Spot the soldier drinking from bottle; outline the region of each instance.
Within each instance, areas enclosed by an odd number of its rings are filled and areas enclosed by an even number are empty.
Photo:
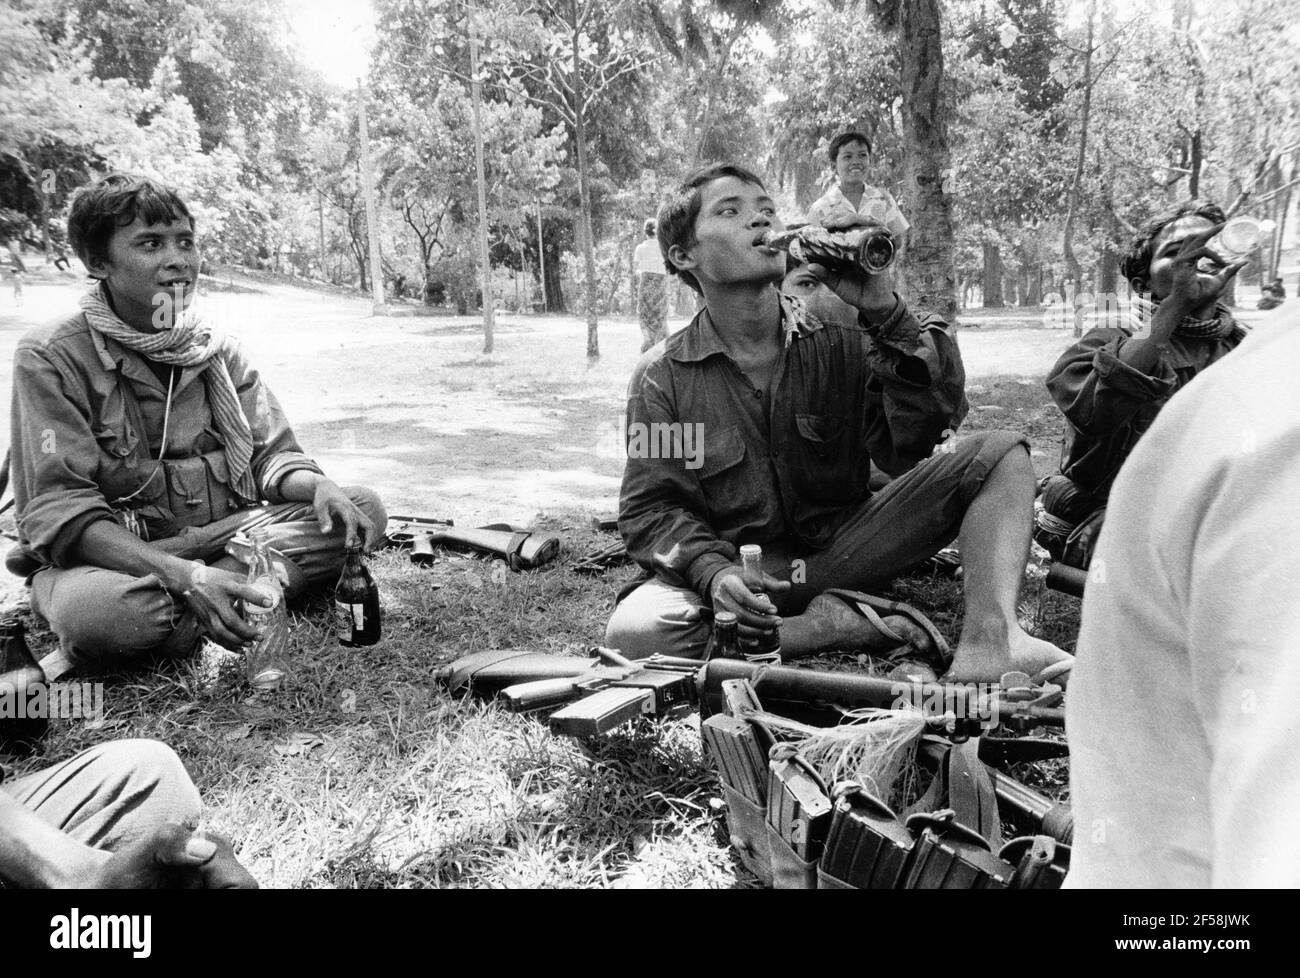
[[[736,613],[742,637],[751,641],[778,625],[785,659],[831,649],[887,650],[905,642],[923,649],[929,636],[905,619],[869,614],[851,589],[874,588],[926,559],[960,533],[965,573],[965,618],[949,679],[994,682],[1013,668],[1045,680],[1068,670],[1069,655],[1025,633],[1016,622],[1015,606],[1029,544],[1034,481],[1025,438],[1006,431],[944,438],[963,409],[962,376],[943,369],[924,333],[947,328],[935,318],[918,319],[894,291],[890,276],[809,266],[859,316],[857,325],[822,324],[776,287],[785,274],[785,254],[754,244],[765,231],[783,227],[759,177],[736,165],[716,165],[693,174],[659,212],[658,237],[668,267],[704,297],[705,306],[688,327],[642,358],[629,385],[628,424],[702,424],[703,457],[693,469],[682,459],[629,452],[621,491],[619,525],[630,554],[652,576],[624,598],[608,625],[606,643],[636,658],[655,652],[699,656],[707,643],[705,608]],[[752,543],[763,546],[766,594],[755,594],[742,575],[737,548]],[[871,461],[898,477],[879,493],[869,489]]]

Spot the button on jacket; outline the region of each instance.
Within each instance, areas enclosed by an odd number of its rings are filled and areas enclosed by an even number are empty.
[[[161,447],[169,460],[209,455],[210,474],[217,483],[230,483],[202,376],[207,365],[175,370],[166,447],[161,446],[167,388],[143,356],[90,329],[82,313],[54,325],[34,330],[21,338],[15,355],[11,425],[12,471],[21,542],[42,562],[61,567],[76,565],[75,545],[89,523],[114,518],[114,509],[138,509],[155,539],[171,535],[166,480],[156,461]],[[319,473],[320,469],[304,455],[277,400],[262,381],[236,340],[226,336],[215,354],[227,364],[255,442],[251,470],[263,499],[280,503],[279,482],[291,471],[303,469]]]
[[[774,377],[770,415],[762,397],[729,354],[706,310],[639,363],[630,382],[627,414],[628,457],[621,490],[619,527],[633,559],[669,582],[706,594],[714,575],[735,561],[737,545],[779,541],[818,550],[827,545],[851,508],[869,497],[870,461],[894,476],[922,461],[967,412],[960,354],[946,324],[935,316],[919,321],[900,299],[887,321],[878,327],[819,324],[794,300],[781,296],[785,348]]]

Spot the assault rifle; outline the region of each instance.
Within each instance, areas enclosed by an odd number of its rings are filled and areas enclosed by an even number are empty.
[[[737,713],[736,693],[743,688],[756,692],[766,710],[816,726],[836,726],[848,710],[914,707],[924,717],[928,732],[957,743],[978,736],[978,758],[989,765],[1067,756],[1067,744],[1056,740],[991,736],[1001,729],[1023,733],[1040,727],[1061,728],[1065,724],[1060,691],[1054,687],[1035,690],[1015,686],[984,688],[951,684],[902,682],[855,674],[764,664],[729,658],[704,661],[656,655],[632,662],[611,649],[595,648],[591,659],[517,650],[487,650],[458,659],[436,673],[436,679],[453,693],[495,697],[513,712],[552,711],[547,722],[553,733],[576,737],[600,736],[638,716],[662,717],[699,708],[701,719]],[[1068,843],[1072,828],[1068,809],[1000,772],[989,769],[997,799],[1018,823]]]
[[[1057,687],[997,686],[989,687],[899,681],[855,674],[755,663],[737,659],[696,660],[657,655],[631,662],[614,650],[595,648],[593,658],[583,659],[516,650],[483,651],[458,660],[438,672],[438,679],[452,691],[500,697],[512,712],[558,710],[549,720],[553,732],[574,736],[598,736],[639,715],[661,716],[698,705],[703,718],[724,710],[722,683],[732,679],[749,679],[771,711],[811,724],[837,724],[845,711],[863,708],[916,708],[925,718],[929,729],[960,740],[1000,727],[1023,732],[1042,726],[1063,727],[1064,715]]]
[[[489,554],[505,560],[514,571],[538,568],[552,561],[559,552],[559,540],[557,536],[503,523],[474,528],[455,527],[454,521],[428,517],[394,516],[388,520],[385,536],[390,545],[410,548],[411,563],[424,565],[434,563],[434,547],[458,547]]]

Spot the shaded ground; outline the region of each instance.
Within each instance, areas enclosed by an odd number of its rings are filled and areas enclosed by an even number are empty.
[[[383,594],[385,639],[372,650],[345,651],[327,631],[323,598],[299,610],[292,633],[297,675],[273,709],[250,703],[237,661],[220,656],[137,677],[110,677],[103,722],[57,722],[40,755],[17,763],[24,770],[110,737],[156,736],[177,748],[206,797],[209,824],[228,833],[264,886],[752,886],[727,846],[716,781],[702,761],[694,719],[630,728],[591,749],[551,737],[540,723],[487,706],[449,701],[432,683],[436,667],[469,651],[500,646],[578,652],[599,640],[617,588],[635,574],[628,566],[591,579],[568,569],[575,556],[612,539],[589,528],[590,515],[614,512],[620,468],[618,431],[626,379],[638,355],[639,333],[630,320],[602,322],[602,362],[588,369],[583,325],[575,318],[503,316],[492,356],[483,357],[476,319],[370,317],[368,301],[245,279],[214,295],[215,315],[246,342],[307,448],[338,481],[368,483],[386,497],[391,511],[441,515],[466,526],[485,519],[533,522],[562,534],[560,561],[545,571],[516,575],[482,560],[446,554],[432,569],[414,568],[398,551],[379,554],[371,563]],[[1052,469],[1061,426],[1041,384],[1042,374],[1070,337],[1031,327],[961,332],[972,410],[966,429],[1011,428],[1028,432],[1039,472]],[[75,307],[75,284],[30,284],[22,313],[0,304],[0,381],[7,385],[13,347],[22,329]],[[926,608],[952,640],[959,624],[960,585],[916,577],[899,582],[895,593]],[[1042,634],[1072,649],[1079,603],[1062,595],[1030,593],[1022,609]],[[1017,772],[1060,793],[1064,766]],[[51,637],[33,621],[32,643],[38,654],[50,648]],[[10,598],[22,599],[21,587],[11,579]]]

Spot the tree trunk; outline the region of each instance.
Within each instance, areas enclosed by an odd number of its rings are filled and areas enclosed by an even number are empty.
[[[911,209],[912,226],[908,253],[907,292],[914,309],[931,311],[948,320],[955,320],[957,308],[952,196],[944,193],[943,175],[951,163],[947,126],[948,109],[944,96],[944,68],[940,0],[909,0],[901,4],[899,34],[902,86],[903,143],[905,153],[904,182]]]
[[[596,281],[596,272],[591,214],[592,207],[589,180],[589,168],[585,126],[585,108],[580,56],[580,36],[575,13],[572,38],[573,101],[575,137],[577,151],[580,199],[580,244],[583,254],[585,269],[585,296],[587,331],[587,357],[590,362],[599,358]]]
[[[1203,161],[1203,138],[1202,131],[1198,128],[1192,133],[1190,143],[1190,160],[1189,195],[1193,198],[1199,197],[1200,191],[1200,178]]]
[[[998,244],[985,240],[983,244],[983,304],[985,308],[1005,306],[1003,286],[1004,269]]]
[[[1079,147],[1074,176],[1069,195],[1069,203],[1063,231],[1063,255],[1068,273],[1078,288],[1081,281],[1081,268],[1073,248],[1073,227],[1079,204],[1084,165],[1086,156],[1093,83],[1092,78],[1092,58],[1097,0],[1089,0],[1083,84],[1084,99],[1081,123]],[[1082,335],[1082,313],[1075,316],[1074,334],[1077,338]]]
[[[546,302],[546,312],[566,315],[568,311],[562,285],[560,252],[551,239],[547,239],[545,243],[544,256],[544,271]]]

